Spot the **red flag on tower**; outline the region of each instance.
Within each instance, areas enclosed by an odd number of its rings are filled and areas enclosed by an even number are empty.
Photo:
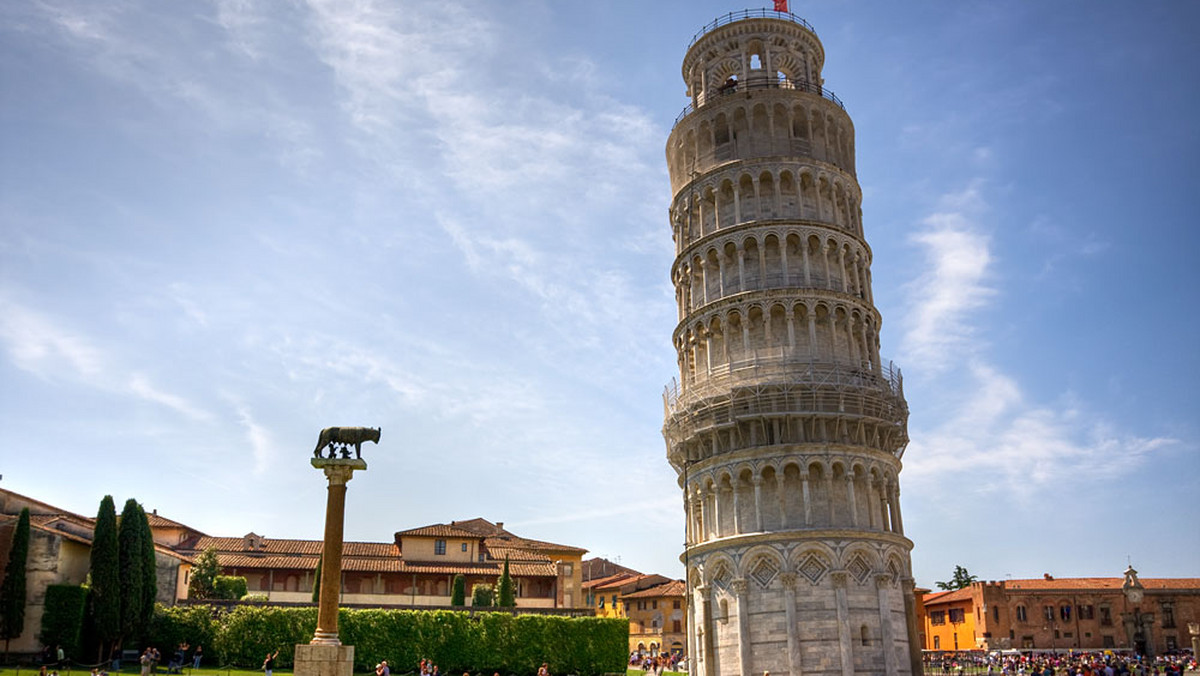
[[[774,0],[774,10],[778,12],[788,12],[788,4],[787,0]]]

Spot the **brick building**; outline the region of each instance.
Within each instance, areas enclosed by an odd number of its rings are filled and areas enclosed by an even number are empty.
[[[1039,579],[1008,580],[997,582],[976,582],[961,590],[923,594],[922,641],[925,650],[995,650],[999,649],[1066,650],[1124,650],[1154,656],[1188,647],[1191,640],[1187,624],[1200,622],[1200,578],[1140,578],[1131,566],[1122,577],[1057,578],[1048,574]]]

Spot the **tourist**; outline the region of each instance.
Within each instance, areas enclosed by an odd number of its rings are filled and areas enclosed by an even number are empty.
[[[267,654],[262,667],[265,672],[265,676],[272,676],[275,661],[279,653],[278,649],[273,653],[269,653]]]
[[[147,647],[141,655],[139,659],[141,676],[149,676],[151,668],[152,657],[151,648]]]
[[[382,676],[390,676],[390,668],[388,664],[387,660],[382,660],[380,664],[381,664],[382,668]]]
[[[542,663],[537,672],[537,676],[550,676],[547,663]]]
[[[201,664],[203,653],[202,645],[198,644],[195,649],[193,653],[193,669],[199,669]]]

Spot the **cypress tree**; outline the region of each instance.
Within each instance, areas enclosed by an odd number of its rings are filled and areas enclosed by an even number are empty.
[[[5,656],[7,656],[9,640],[20,636],[24,632],[26,594],[26,577],[30,530],[30,516],[28,508],[24,508],[21,512],[14,531],[8,560],[6,564],[4,581],[0,588],[0,634],[5,640]]]
[[[141,621],[143,605],[143,555],[141,519],[142,513],[137,501],[131,498],[126,502],[119,521],[118,531],[121,599],[121,622],[122,636],[136,639],[140,639],[142,631]]]
[[[510,575],[508,557],[506,556],[503,570],[499,582],[497,592],[497,605],[507,608],[516,606],[513,582]]]
[[[114,501],[111,495],[106,495],[102,500],[97,514],[90,557],[91,595],[91,617],[96,636],[100,640],[100,660],[106,655],[105,649],[121,635],[121,613],[120,566],[118,542],[117,520]]]
[[[451,606],[465,606],[465,577],[461,574],[456,574],[453,580],[451,599]]]
[[[143,633],[149,630],[154,613],[157,596],[157,566],[153,534],[148,521],[148,517],[139,504],[138,509],[139,516],[138,520],[141,532],[142,578],[141,582],[142,590],[142,602],[139,623]]]
[[[312,590],[312,603],[319,603],[319,599],[321,580],[323,556],[318,561],[315,573],[315,577]]]

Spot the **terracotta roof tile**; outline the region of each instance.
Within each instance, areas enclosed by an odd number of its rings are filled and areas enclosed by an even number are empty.
[[[637,577],[641,574],[633,573],[619,573],[609,576],[595,579],[584,582],[582,586],[586,589],[596,588],[607,585],[616,581],[626,581]]]
[[[557,577],[557,568],[554,563],[510,563],[510,575],[522,577]]]
[[[926,595],[923,601],[923,605],[928,606],[961,601],[971,599],[973,595],[970,587],[957,590],[944,591],[934,595],[935,594]]]
[[[401,531],[395,533],[396,537],[414,536],[419,537],[451,537],[475,539],[480,537],[480,535],[471,531],[451,525],[443,524],[432,525]]]
[[[686,588],[684,581],[680,580],[673,580],[668,582],[645,589],[622,595],[623,599],[644,598],[679,597],[685,596]]]
[[[1120,590],[1124,582],[1124,577],[1063,578],[1008,580],[1004,582],[1006,590],[1035,591],[1078,590],[1086,589],[1107,590]],[[1200,589],[1200,578],[1140,578],[1143,587],[1148,590],[1157,589]]]
[[[544,555],[524,549],[509,547],[488,547],[488,554],[491,559],[502,563],[506,556],[511,562],[522,561],[551,562],[550,558]]]

